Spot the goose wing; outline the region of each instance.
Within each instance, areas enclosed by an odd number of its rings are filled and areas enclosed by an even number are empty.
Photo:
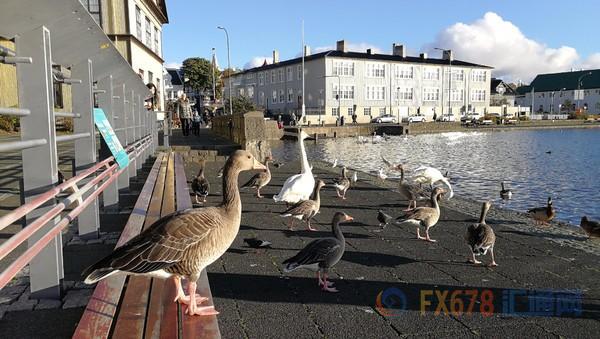
[[[342,246],[338,240],[334,238],[321,238],[313,241],[301,250],[298,254],[291,258],[287,259],[282,263],[286,265],[286,271],[290,271],[302,266],[308,266],[316,264],[321,264],[327,262],[329,258],[342,248]]]
[[[283,216],[309,215],[316,209],[316,202],[312,200],[306,200],[297,203],[289,208],[285,211],[280,214]]]

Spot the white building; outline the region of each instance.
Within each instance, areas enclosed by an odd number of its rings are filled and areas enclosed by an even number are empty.
[[[166,100],[174,101],[178,99],[184,91],[183,80],[182,73],[180,69],[176,68],[166,68],[166,74],[164,75],[165,89],[165,96]]]
[[[425,115],[427,120],[432,120],[434,113],[439,117],[450,112],[457,118],[471,111],[484,113],[489,106],[491,67],[453,59],[451,52],[445,53],[442,59],[430,58],[424,53],[418,57],[406,56],[404,46],[393,44],[393,55],[373,53],[372,49],[365,52],[348,52],[343,40],[337,42],[337,49],[311,55],[309,48],[305,49],[305,64],[306,122],[317,123],[321,121],[333,124],[340,114],[345,115],[348,122],[351,115],[356,111],[360,123],[384,114],[392,114],[397,117],[421,114]],[[242,95],[251,99],[257,107],[268,110],[274,114],[295,112],[299,117],[302,101],[302,72],[301,57],[280,62],[278,52],[273,51],[273,63],[236,73],[232,78],[233,95]],[[451,69],[451,81],[448,76]]]
[[[532,107],[534,115],[549,114],[564,114],[575,111],[579,108],[590,114],[600,114],[600,69],[543,74],[538,74],[529,86],[522,86],[517,89],[518,94],[516,99],[517,105]]]

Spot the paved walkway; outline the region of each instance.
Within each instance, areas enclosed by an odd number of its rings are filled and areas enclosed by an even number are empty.
[[[187,136],[183,136],[181,129],[173,129],[170,139],[170,146],[184,146],[189,147],[194,150],[217,150],[219,155],[228,155],[232,152],[240,148],[240,146],[225,138],[212,133],[210,129],[200,128],[199,135],[195,135],[191,134]]]

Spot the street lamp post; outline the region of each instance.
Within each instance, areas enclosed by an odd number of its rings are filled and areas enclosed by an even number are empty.
[[[451,70],[452,63],[452,59],[451,52],[452,52],[449,48],[448,50],[439,48],[436,47],[435,50],[439,50],[443,53],[447,53],[448,58],[449,62],[448,77],[448,110],[447,114],[450,115],[451,113],[451,86],[452,68]],[[443,107],[443,103],[442,106],[442,121],[444,116]]]
[[[582,98],[582,96],[580,92],[581,91],[580,87],[581,88],[582,79],[587,76],[592,74],[592,72],[587,72],[578,78],[577,85],[577,93],[578,97],[577,102],[577,110],[579,109],[580,101]]]
[[[337,96],[338,104],[338,118],[341,118],[341,94],[340,96],[341,90],[341,79],[339,75],[326,75],[322,77],[324,78],[331,77],[337,77],[338,79],[338,92]]]
[[[555,93],[553,90],[552,94],[551,99],[551,114],[555,113],[554,112],[554,101]],[[567,88],[561,88],[559,92],[562,96],[562,91],[566,89]],[[560,114],[560,110],[559,108],[558,114]],[[560,103],[559,106],[560,108]]]
[[[228,66],[229,72],[228,76],[229,98],[229,105],[230,115],[234,114],[233,113],[232,104],[232,85],[231,80],[232,72],[230,60],[230,48],[229,37],[228,32],[226,28],[218,25],[217,29],[220,29],[224,31],[226,35],[227,50],[228,60]]]
[[[213,46],[212,51],[212,58],[211,62],[212,76],[212,80],[213,98],[213,105],[215,105],[216,101],[216,92],[215,73],[215,49]]]

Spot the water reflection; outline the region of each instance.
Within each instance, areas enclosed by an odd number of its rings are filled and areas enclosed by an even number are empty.
[[[558,129],[553,130],[537,130],[490,132],[457,132],[406,137],[395,136],[379,144],[358,144],[355,138],[321,140],[317,143],[307,140],[306,145],[309,160],[318,159],[331,162],[335,159],[363,171],[375,171],[383,166],[381,155],[393,162],[407,163],[409,170],[424,165],[435,167],[444,173],[447,169],[456,194],[478,200],[487,199],[512,209],[524,211],[532,207],[543,206],[548,196],[552,195],[557,212],[557,219],[578,224],[582,215],[600,217],[600,129]],[[272,143],[274,158],[289,161],[298,160],[298,150],[295,142]],[[506,181],[507,187],[513,189],[513,200],[506,202],[501,200],[499,194],[501,181]]]

